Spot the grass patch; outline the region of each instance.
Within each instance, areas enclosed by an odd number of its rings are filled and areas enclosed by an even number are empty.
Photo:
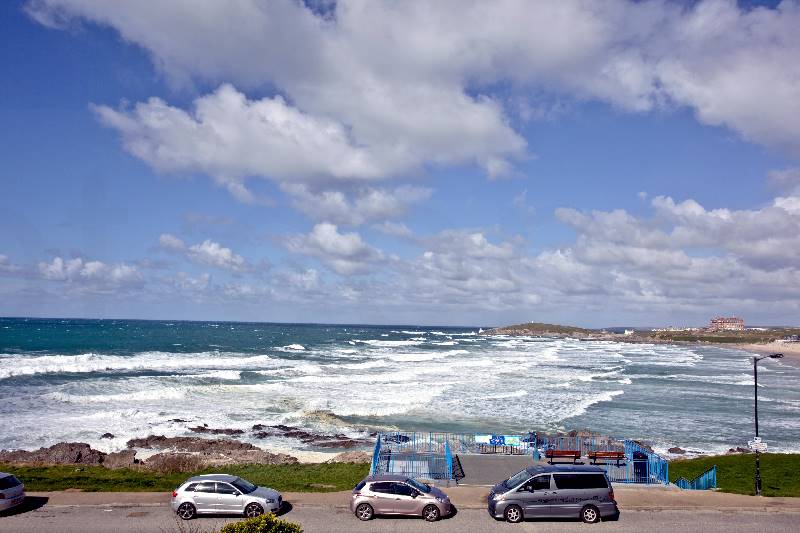
[[[718,489],[724,492],[755,495],[755,454],[735,455],[707,457],[685,460],[672,460],[669,465],[670,482],[674,482],[681,476],[690,480],[701,474],[716,464]],[[800,454],[761,454],[760,465],[762,484],[762,495],[767,496],[787,496],[800,497]]]
[[[205,469],[193,472],[161,474],[142,469],[126,469],[112,470],[97,466],[60,466],[24,467],[0,464],[0,471],[14,474],[24,483],[27,491],[55,491],[69,489],[81,489],[88,492],[118,492],[122,491],[141,492],[164,492],[172,490],[189,477],[200,474],[223,473],[240,476],[258,485],[271,487],[279,491],[308,492],[326,492],[352,489],[369,472],[369,464],[332,463],[328,464],[267,465],[240,465]]]

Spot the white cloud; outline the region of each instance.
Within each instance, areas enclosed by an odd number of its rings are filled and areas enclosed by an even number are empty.
[[[171,234],[162,234],[159,238],[159,246],[167,251],[184,254],[189,260],[199,264],[211,266],[235,272],[242,272],[250,268],[249,264],[242,256],[235,253],[229,248],[225,247],[214,241],[207,239],[200,243],[189,246],[183,241],[177,237]]]
[[[159,238],[159,246],[166,250],[173,251],[186,251],[186,244],[182,240],[175,236],[171,234],[162,234]]]
[[[217,243],[207,239],[201,243],[193,245],[188,248],[188,257],[196,262],[233,271],[241,271],[247,268],[247,263],[243,257],[235,253],[229,248],[224,247]]]
[[[318,221],[326,221],[338,224],[357,226],[369,222],[396,218],[404,215],[411,205],[427,200],[432,193],[432,189],[412,186],[401,186],[394,189],[368,188],[359,188],[353,193],[354,198],[350,199],[345,192],[332,190],[314,191],[304,184],[284,184],[283,190],[292,197],[294,206],[311,218]]]
[[[412,237],[413,233],[405,224],[389,221],[385,221],[381,223],[373,225],[372,228],[386,235],[401,238],[408,238]]]
[[[347,275],[368,273],[376,262],[382,261],[384,257],[380,251],[368,245],[357,232],[343,233],[339,232],[336,225],[329,223],[321,223],[316,225],[308,235],[297,235],[286,239],[285,243],[288,250],[294,253],[312,256],[319,259],[336,272],[343,275]]]
[[[38,271],[42,278],[46,280],[57,281],[97,288],[118,288],[136,286],[141,286],[144,282],[144,278],[136,267],[123,263],[110,265],[99,261],[86,261],[81,257],[65,260],[61,257],[55,257],[50,263],[44,262],[39,262]]]
[[[169,278],[169,282],[173,285],[174,288],[184,293],[192,295],[198,295],[203,293],[210,288],[211,276],[209,273],[203,273],[196,277],[192,277],[184,272],[179,272],[173,277]]]
[[[249,101],[229,85],[197,101],[191,114],[154,98],[130,111],[98,108],[105,121],[122,133],[131,152],[165,171],[200,170],[211,174],[245,200],[249,195],[241,180],[250,175],[264,175],[284,181],[300,179],[375,179],[431,165],[476,162],[491,175],[510,171],[510,163],[526,151],[525,141],[515,133],[499,100],[491,95],[496,85],[511,85],[515,110],[522,95],[598,100],[635,113],[670,106],[688,106],[704,124],[727,126],[752,141],[800,153],[800,36],[800,3],[786,0],[774,8],[740,6],[732,0],[705,0],[687,5],[683,2],[614,0],[600,3],[578,0],[531,4],[526,0],[405,2],[340,0],[325,17],[294,0],[219,2],[209,0],[96,2],[92,0],[34,0],[27,5],[34,18],[50,26],[74,18],[113,27],[127,40],[148,49],[155,65],[175,83],[196,79],[254,89],[275,88],[285,96]]]
[[[12,263],[8,256],[0,253],[0,273],[10,274],[19,272],[21,269],[19,266]]]
[[[800,167],[795,167],[793,168],[789,168],[771,171],[769,174],[769,180],[771,184],[783,190],[792,191],[795,195],[800,195]]]

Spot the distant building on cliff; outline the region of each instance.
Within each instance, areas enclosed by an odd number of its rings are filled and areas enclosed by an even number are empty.
[[[711,319],[709,326],[705,329],[709,331],[741,331],[745,330],[744,320],[737,317],[716,317]]]

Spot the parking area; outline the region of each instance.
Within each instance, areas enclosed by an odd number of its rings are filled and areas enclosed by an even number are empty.
[[[301,525],[306,533],[354,532],[413,532],[417,531],[449,533],[482,533],[488,531],[540,531],[544,528],[554,532],[589,531],[595,532],[612,531],[623,533],[644,531],[673,533],[677,530],[742,533],[756,531],[795,531],[800,512],[717,510],[632,510],[623,513],[619,521],[589,525],[571,521],[528,521],[517,525],[494,521],[483,509],[460,509],[454,517],[432,524],[416,518],[380,518],[367,522],[360,522],[344,507],[327,505],[295,504],[285,518]],[[191,521],[189,525],[177,521],[166,505],[152,506],[75,506],[45,505],[36,509],[11,516],[0,517],[0,531],[12,533],[106,533],[110,531],[122,533],[177,533],[189,531],[196,533],[210,532],[236,519],[224,518],[202,518]]]

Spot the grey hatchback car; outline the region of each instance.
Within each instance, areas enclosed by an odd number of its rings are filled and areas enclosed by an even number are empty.
[[[613,490],[604,470],[595,466],[569,466],[532,466],[495,485],[488,497],[488,512],[495,518],[514,523],[520,522],[526,518],[578,518],[588,523],[594,523],[602,520],[618,520],[619,514]]]
[[[282,497],[278,492],[269,488],[259,487],[239,477],[225,474],[209,474],[190,478],[172,492],[171,508],[181,519],[188,520],[193,518],[198,514],[235,514],[253,517],[260,515],[266,512],[277,512],[282,506]]]
[[[366,478],[357,484],[352,493],[350,508],[360,520],[369,520],[378,515],[397,515],[420,516],[426,520],[431,522],[439,520],[442,516],[449,516],[452,510],[450,499],[444,492],[437,488],[403,475],[375,475]]]

